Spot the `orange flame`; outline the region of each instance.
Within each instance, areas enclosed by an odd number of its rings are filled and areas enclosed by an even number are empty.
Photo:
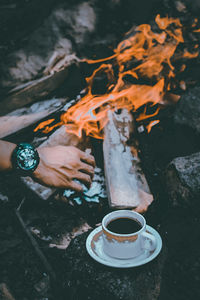
[[[81,136],[83,130],[89,135],[96,138],[103,138],[103,127],[108,123],[107,110],[114,110],[124,108],[135,111],[142,106],[149,104],[154,105],[159,104],[163,104],[163,97],[166,91],[170,89],[170,79],[175,78],[175,69],[172,64],[171,60],[179,44],[184,42],[182,31],[182,25],[179,19],[169,18],[168,17],[162,18],[157,14],[155,21],[159,29],[159,33],[153,32],[150,25],[144,24],[137,27],[135,34],[119,43],[112,56],[103,59],[95,60],[84,60],[89,64],[103,63],[96,69],[90,77],[86,78],[88,86],[87,94],[75,105],[69,108],[61,117],[61,123],[65,124],[67,131],[71,132],[79,136]],[[106,74],[108,80],[107,91],[104,95],[93,94],[92,90],[95,77],[101,73]],[[159,107],[153,115],[147,115],[146,110],[138,116],[137,120],[146,119],[156,115],[159,111]],[[187,51],[177,57],[193,58],[197,56],[198,52],[192,54]],[[153,120],[147,127],[148,133],[159,120]],[[144,77],[150,84],[139,84],[138,80]],[[126,81],[127,76],[131,77],[137,83],[131,84]]]
[[[54,119],[49,119],[49,120],[42,122],[34,129],[34,132],[39,131],[37,130],[44,129],[41,131],[46,134],[50,132],[55,128],[60,126],[63,125],[63,122],[59,122],[55,124],[51,125],[53,126],[47,126],[50,124],[54,122],[56,120]]]

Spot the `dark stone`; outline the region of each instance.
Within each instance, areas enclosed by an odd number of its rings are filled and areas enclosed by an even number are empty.
[[[46,296],[48,291],[50,288],[50,283],[49,276],[44,273],[44,275],[41,280],[37,282],[34,286],[34,287],[38,294],[42,296]]]
[[[23,38],[33,30],[39,25],[40,25],[45,17],[47,17],[53,7],[59,0],[45,0],[41,2],[40,0],[10,0],[8,1],[1,1],[0,6],[0,21],[1,31],[0,42],[1,46],[7,48]]]
[[[179,157],[174,159],[168,166],[165,173],[165,180],[167,188],[167,191],[170,197],[171,203],[174,206],[180,205],[182,207],[188,207],[195,206],[196,202],[195,199],[200,196],[200,152],[184,157]]]
[[[161,275],[167,250],[163,249],[159,256],[153,261],[143,266],[134,268],[124,269],[118,269],[104,266],[93,260],[87,253],[85,244],[88,233],[84,233],[73,240],[66,252],[65,257],[67,275],[63,273],[65,282],[66,294],[68,294],[69,298],[73,295],[73,299],[81,300],[92,299],[98,300],[102,299],[107,300],[107,299],[118,300],[120,299],[125,300],[133,300],[137,299],[142,300],[151,300],[158,299],[160,293]]]
[[[177,106],[174,116],[174,120],[176,124],[181,125],[185,125],[190,127],[196,131],[198,133],[200,133],[200,121],[199,123],[200,115],[200,88],[199,86],[191,89],[182,96]]]
[[[32,80],[41,75],[44,70],[48,65],[49,61],[57,58],[60,59],[75,52],[82,45],[88,42],[89,36],[94,32],[96,23],[96,15],[92,7],[89,2],[86,1],[79,4],[72,5],[71,7],[66,3],[61,6],[59,5],[53,9],[47,18],[43,20],[43,24],[37,28],[27,36],[26,42],[22,46],[22,47],[11,53],[1,62],[1,71],[0,88],[10,88]]]

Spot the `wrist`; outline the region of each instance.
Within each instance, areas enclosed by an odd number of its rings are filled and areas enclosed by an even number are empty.
[[[31,177],[38,178],[39,176],[42,163],[40,151],[40,148],[36,148],[36,150],[38,154],[40,159],[38,164],[34,171],[32,172]]]
[[[15,148],[16,148],[16,144],[4,141],[0,141],[0,170],[11,171],[13,167],[12,166],[12,154]]]

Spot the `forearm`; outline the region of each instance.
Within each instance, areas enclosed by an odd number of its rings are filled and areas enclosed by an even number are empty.
[[[3,141],[0,140],[0,171],[6,170],[10,170],[12,169],[12,165],[11,160],[12,153],[16,146],[17,145],[9,142]]]

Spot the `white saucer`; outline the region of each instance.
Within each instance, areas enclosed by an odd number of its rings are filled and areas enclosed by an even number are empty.
[[[143,265],[151,261],[160,253],[162,246],[162,240],[158,232],[150,226],[146,225],[146,230],[155,237],[157,241],[157,245],[155,249],[156,250],[150,251],[146,250],[140,255],[134,258],[126,259],[118,259],[111,257],[104,253],[103,248],[102,226],[100,226],[91,232],[88,237],[86,241],[86,248],[89,254],[93,259],[102,264],[108,266],[118,268],[127,268],[139,266]]]

